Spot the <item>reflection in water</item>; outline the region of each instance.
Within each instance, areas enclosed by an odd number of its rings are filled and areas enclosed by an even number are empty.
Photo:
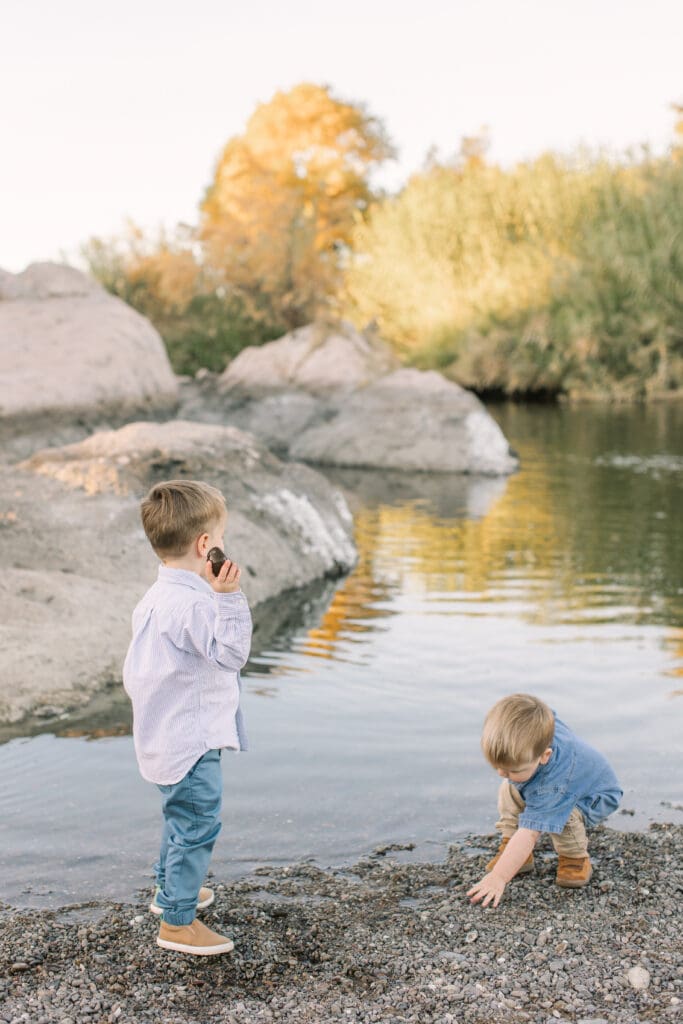
[[[507,486],[507,479],[353,470],[336,470],[329,473],[333,482],[342,489],[354,514],[356,543],[359,554],[357,567],[337,590],[319,625],[310,629],[298,644],[297,650],[303,654],[340,660],[362,660],[363,652],[352,646],[372,643],[374,633],[383,628],[382,621],[400,613],[391,601],[405,590],[445,591],[458,589],[459,572],[453,570],[443,571],[454,559],[452,537],[470,522],[488,513]]]
[[[665,650],[671,653],[673,664],[670,668],[663,670],[663,675],[679,680],[683,680],[683,629],[673,630],[662,640],[662,645]],[[670,692],[670,697],[678,697],[683,696],[683,688],[676,688]]]
[[[676,406],[619,409],[496,405],[491,410],[521,458],[521,471],[508,479],[353,470],[325,471],[346,496],[354,513],[359,562],[342,584],[326,581],[276,597],[257,609],[252,656],[244,674],[251,677],[250,693],[272,698],[280,691],[266,679],[314,673],[318,659],[359,666],[374,658],[377,638],[412,598],[424,601],[425,612],[465,618],[507,618],[541,626],[573,626],[572,642],[615,642],[608,626],[666,626],[669,631],[663,643],[673,660],[665,675],[683,678],[683,408]],[[76,721],[42,723],[24,733],[52,730],[61,735],[120,735],[130,728],[127,700],[103,695]],[[544,643],[563,644],[563,638],[548,637]],[[4,729],[0,741],[18,733]]]
[[[522,461],[520,472],[507,480],[352,472],[330,474],[347,495],[355,516],[359,563],[348,579],[282,595],[257,611],[253,653],[245,673],[245,703],[252,754],[225,758],[226,808],[231,824],[213,863],[217,873],[239,871],[241,865],[314,856],[335,864],[391,841],[432,844],[420,856],[468,830],[489,831],[495,816],[495,777],[479,754],[482,717],[496,698],[518,689],[537,693],[612,761],[624,787],[626,816],[614,815],[614,827],[644,827],[654,818],[679,820],[681,770],[680,723],[683,670],[683,407],[620,410],[507,406],[492,409]],[[9,734],[0,732],[0,816],[6,825],[0,883],[24,901],[26,885],[102,894],[104,856],[107,891],[122,896],[141,883],[157,844],[155,795],[138,777],[129,735],[129,705],[120,686],[100,695],[86,713],[21,731],[111,737],[96,743],[39,737],[2,744]],[[124,827],[140,840],[124,850],[118,841]],[[82,821],[97,821],[97,830],[83,829]]]
[[[355,511],[359,564],[350,578],[338,589],[322,619],[298,644],[298,652],[317,657],[346,658],[350,641],[369,640],[383,618],[398,613],[390,598],[400,594],[423,594],[436,605],[445,600],[463,616],[509,614],[535,624],[591,625],[622,624],[673,624],[683,621],[682,555],[683,489],[683,457],[667,449],[681,442],[677,410],[671,410],[669,419],[659,413],[567,410],[505,407],[495,410],[522,457],[522,471],[507,481],[350,471],[331,474]],[[659,434],[664,451],[654,454],[620,455],[622,446],[652,444],[652,434]],[[645,435],[632,431],[634,415]],[[683,674],[680,664],[671,674]]]

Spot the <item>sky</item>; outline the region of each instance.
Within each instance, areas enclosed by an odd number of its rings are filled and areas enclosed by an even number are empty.
[[[3,103],[0,167],[0,267],[17,272],[33,260],[75,258],[88,237],[120,235],[129,219],[147,229],[196,222],[198,204],[226,141],[243,130],[256,105],[304,80],[330,86],[339,98],[362,103],[384,122],[400,156],[380,173],[379,184],[394,190],[421,166],[432,145],[444,156],[457,150],[460,138],[487,127],[491,139],[490,158],[506,166],[549,149],[566,152],[580,144],[617,153],[644,143],[659,153],[671,142],[674,119],[670,104],[683,101],[683,4],[678,0],[399,0],[192,0],[119,0],[109,5],[77,0],[5,0],[0,35],[0,87]]]

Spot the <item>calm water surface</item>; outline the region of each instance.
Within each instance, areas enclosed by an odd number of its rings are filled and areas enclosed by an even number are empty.
[[[490,704],[509,691],[530,690],[548,701],[569,724],[608,755],[623,783],[625,811],[610,819],[615,828],[645,828],[651,820],[683,821],[683,407],[670,405],[645,410],[492,406],[492,411],[521,457],[522,470],[507,481],[335,472],[354,510],[360,559],[355,572],[337,586],[324,585],[277,605],[258,631],[246,678],[245,705],[252,749],[247,755],[226,754],[224,827],[212,864],[217,874],[236,874],[259,864],[309,857],[327,864],[351,860],[389,842],[415,842],[414,858],[439,857],[448,842],[470,831],[492,831],[497,780],[478,752],[481,721]],[[137,776],[125,702],[108,696],[93,707],[89,722],[61,722],[59,732],[11,738],[0,747],[0,816],[2,836],[0,899],[37,905],[58,904],[105,894],[125,899],[148,880],[157,845],[159,809],[156,791]]]

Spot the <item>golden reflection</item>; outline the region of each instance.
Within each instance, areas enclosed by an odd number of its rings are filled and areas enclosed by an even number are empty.
[[[337,659],[337,648],[342,637],[351,640],[353,634],[366,634],[374,631],[376,621],[394,613],[385,605],[392,592],[391,586],[377,576],[373,563],[376,546],[381,533],[380,514],[377,509],[365,509],[356,517],[355,536],[359,557],[357,567],[336,592],[319,625],[308,630],[302,649],[305,654],[320,657]]]
[[[71,727],[59,730],[56,734],[59,738],[85,738],[89,740],[125,736],[130,734],[131,730],[129,723],[120,723],[105,727],[91,728],[86,725]]]
[[[528,479],[521,475],[511,479],[506,490],[482,519],[449,519],[434,515],[417,502],[363,508],[356,513],[355,540],[360,555],[357,567],[335,594],[318,627],[309,630],[303,647],[304,653],[334,658],[340,641],[375,631],[378,621],[394,613],[387,601],[396,590],[409,594],[459,594],[490,599],[489,589],[501,575],[523,574],[526,583],[537,574],[552,586],[547,569],[561,548],[561,537],[549,493],[534,482],[533,497],[527,493]],[[571,576],[567,569],[567,585]]]
[[[674,665],[670,668],[664,671],[664,675],[678,679],[683,679],[683,629],[673,629],[666,637],[663,642],[663,646],[671,652],[671,656],[674,661]],[[683,688],[677,688],[669,692],[669,697],[676,697],[683,696]]]
[[[452,605],[462,601],[462,614],[476,614],[498,601],[513,606],[512,613],[535,625],[580,623],[587,626],[624,621],[634,624],[650,622],[663,605],[655,570],[649,577],[642,565],[658,565],[644,556],[643,537],[655,543],[643,502],[626,518],[614,494],[614,478],[580,460],[558,478],[543,442],[526,437],[522,457],[523,471],[511,477],[502,493],[493,491],[488,509],[480,519],[467,513],[467,500],[456,509],[445,482],[441,501],[431,492],[427,500],[413,499],[391,504],[371,499],[356,510],[355,538],[359,554],[359,565],[336,593],[319,626],[308,632],[306,652],[329,658],[337,656],[335,648],[376,630],[379,621],[393,613],[389,600],[394,594],[413,595],[429,594],[436,608],[441,597]],[[462,495],[476,486],[476,481],[462,481]],[[680,662],[671,674],[683,676]]]

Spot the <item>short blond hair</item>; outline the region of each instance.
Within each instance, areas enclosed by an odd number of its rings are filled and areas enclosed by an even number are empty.
[[[490,709],[485,720],[481,740],[481,747],[486,758],[494,768],[513,768],[526,765],[542,755],[550,745],[554,736],[555,722],[553,712],[543,701],[529,694],[518,693],[502,698]]]
[[[142,525],[153,549],[160,557],[179,557],[185,554],[198,536],[207,531],[227,514],[225,499],[218,489],[201,481],[185,480],[170,480],[155,484],[141,504]]]

